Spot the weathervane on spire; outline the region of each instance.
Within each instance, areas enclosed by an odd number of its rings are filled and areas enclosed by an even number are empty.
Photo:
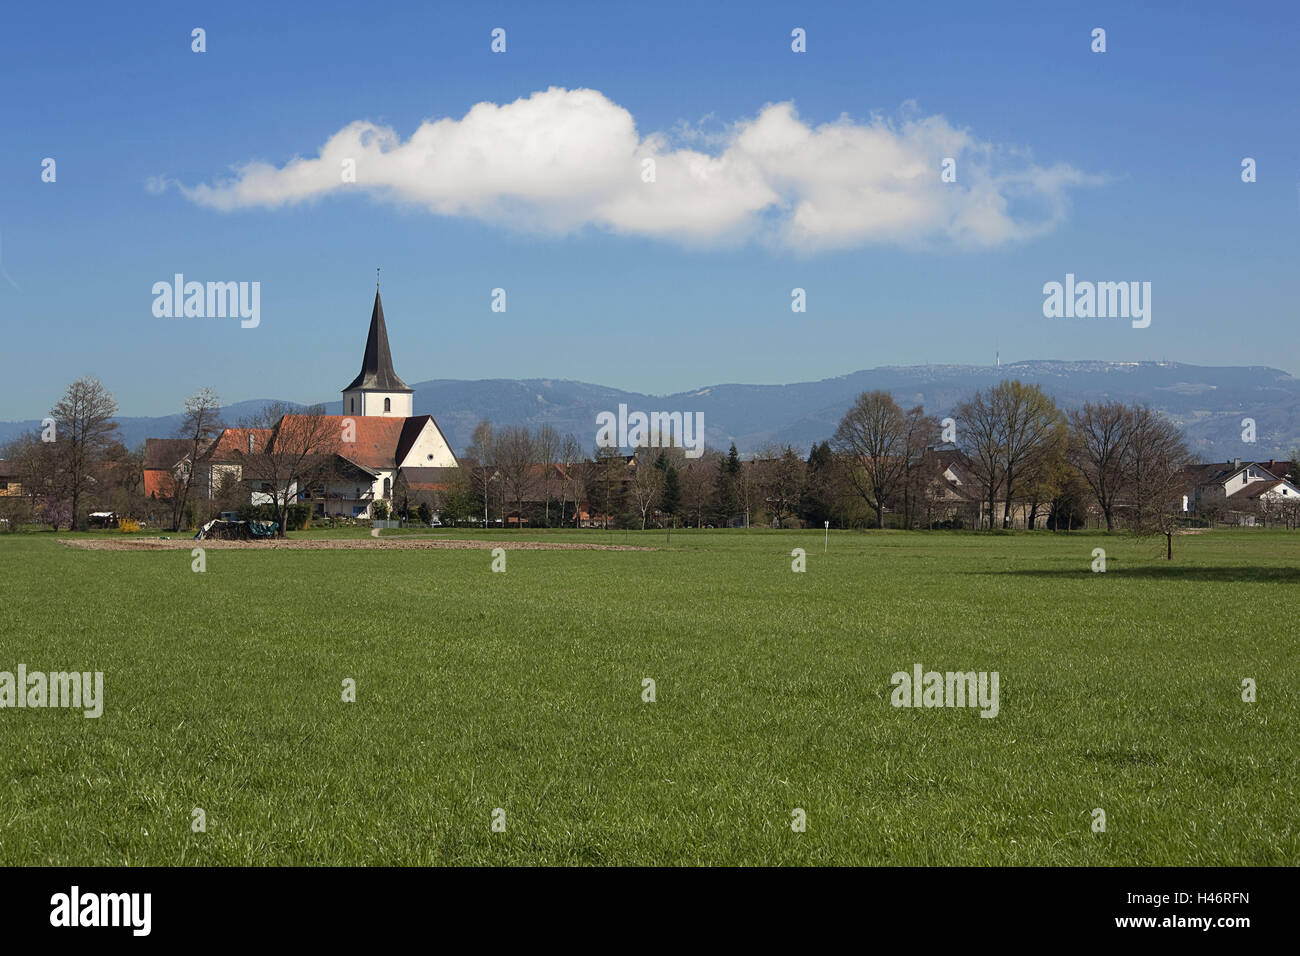
[[[376,285],[378,291],[380,284],[380,269],[381,268],[377,267],[376,272],[377,280]]]

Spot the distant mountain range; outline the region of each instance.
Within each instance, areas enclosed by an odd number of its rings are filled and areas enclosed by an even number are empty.
[[[513,380],[433,380],[415,384],[415,414],[433,414],[457,452],[465,447],[477,422],[486,418],[497,425],[552,425],[563,434],[572,431],[586,447],[594,445],[597,413],[627,405],[629,411],[703,412],[707,443],[725,450],[733,440],[742,455],[751,455],[767,443],[790,444],[805,454],[812,443],[831,437],[847,406],[863,391],[887,389],[905,408],[920,403],[931,413],[942,417],[977,389],[1010,377],[1042,385],[1064,408],[1102,399],[1148,403],[1180,426],[1192,451],[1204,461],[1283,457],[1300,444],[1300,379],[1269,367],[1208,367],[1164,362],[1029,361],[1000,366],[937,365],[875,368],[820,381],[780,385],[722,384],[660,397],[580,382],[545,379]],[[131,447],[149,437],[173,437],[182,415],[119,418],[122,440]],[[263,409],[271,399],[240,402],[223,410],[225,422],[233,425]],[[38,426],[36,421],[0,422],[0,443]],[[1255,419],[1257,440],[1253,445],[1242,441],[1242,418]],[[340,400],[325,404],[330,413],[341,414]]]

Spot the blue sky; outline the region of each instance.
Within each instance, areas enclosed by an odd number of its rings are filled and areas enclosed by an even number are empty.
[[[409,382],[438,378],[570,378],[661,394],[721,382],[777,383],[829,377],[876,365],[985,362],[1049,358],[1272,366],[1300,374],[1295,279],[1300,258],[1300,86],[1295,54],[1300,13],[1293,4],[1163,4],[898,4],[565,4],[399,4],[376,11],[359,4],[8,4],[0,15],[4,142],[0,147],[0,300],[6,358],[0,420],[41,417],[73,378],[93,373],[116,394],[124,414],[167,414],[204,384],[226,399],[332,400],[358,370],[379,265],[397,371]],[[1069,168],[1080,181],[1052,194],[1066,201],[1057,220],[1031,235],[971,244],[927,228],[826,245],[781,239],[794,209],[776,202],[724,236],[701,238],[582,219],[561,233],[496,212],[441,214],[417,197],[340,187],[300,202],[214,208],[179,187],[218,186],[251,160],[282,169],[359,120],[391,128],[403,143],[427,120],[460,119],[478,102],[506,105],[553,87],[592,91],[633,118],[637,137],[694,129],[687,147],[715,156],[769,104],[792,102],[800,122],[900,132],[908,117],[934,118],[993,150],[989,170]],[[1070,272],[1082,279],[1152,282],[1152,321],[1044,319],[1042,286]],[[180,272],[189,280],[261,282],[261,326],[242,330],[237,319],[155,318],[151,286]],[[808,313],[790,312],[791,288],[807,289]],[[507,289],[508,312],[490,312],[490,291]],[[191,28],[207,30],[207,53],[191,52]],[[791,52],[791,28],[807,30],[807,53]],[[507,52],[489,51],[492,28],[507,30]],[[1092,28],[1107,30],[1107,52],[1089,51]],[[1244,156],[1257,160],[1258,182],[1240,181]],[[41,182],[42,158],[57,160],[57,182]],[[1041,201],[1008,214],[1042,219]],[[821,174],[814,159],[795,178]]]

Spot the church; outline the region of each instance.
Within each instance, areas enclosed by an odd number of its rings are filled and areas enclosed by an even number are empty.
[[[182,439],[149,439],[146,443],[145,488],[155,498],[166,498],[191,467],[198,468],[195,484],[200,499],[214,499],[220,486],[232,479],[247,486],[249,504],[267,503],[287,489],[292,500],[311,504],[315,515],[371,518],[375,501],[390,501],[400,479],[417,495],[448,490],[460,466],[449,443],[432,415],[413,415],[414,392],[394,370],[380,291],[377,286],[360,373],[342,391],[342,415],[284,415],[270,428],[226,428],[204,446],[196,462],[190,463],[191,443]],[[295,466],[301,472],[288,479]]]
[[[443,489],[452,479],[458,463],[451,446],[432,415],[415,416],[413,410],[414,390],[398,377],[394,369],[380,291],[377,284],[361,370],[342,391],[342,416],[325,416],[335,422],[330,450],[337,458],[337,476],[321,488],[303,494],[303,500],[312,500],[316,514],[370,517],[373,501],[391,500],[393,488],[400,474],[415,492]]]

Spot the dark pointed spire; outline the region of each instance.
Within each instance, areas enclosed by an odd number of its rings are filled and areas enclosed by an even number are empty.
[[[396,374],[393,367],[380,294],[377,286],[361,373],[343,390],[364,389],[369,390],[414,392]]]

